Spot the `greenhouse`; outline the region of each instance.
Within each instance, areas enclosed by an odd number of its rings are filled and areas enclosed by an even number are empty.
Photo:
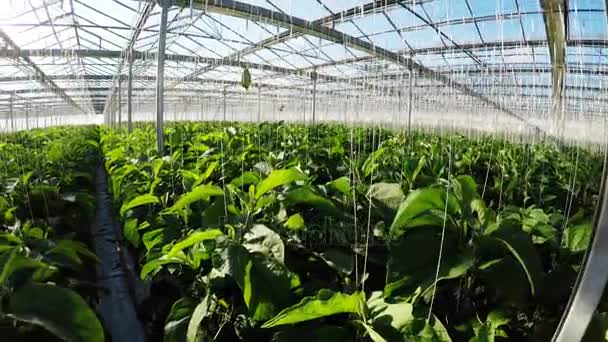
[[[608,341],[608,198],[608,1],[598,0],[2,0],[0,22],[0,341],[270,341],[274,342],[537,341]]]

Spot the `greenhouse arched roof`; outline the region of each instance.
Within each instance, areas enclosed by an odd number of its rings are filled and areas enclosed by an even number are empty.
[[[238,92],[242,69],[248,67],[256,86],[287,96],[311,88],[311,74],[318,75],[319,91],[329,94],[354,94],[376,90],[388,95],[400,93],[403,81],[411,70],[417,75],[416,92],[423,96],[433,89],[461,94],[472,102],[484,103],[511,116],[525,119],[530,112],[550,112],[554,95],[552,75],[557,68],[563,68],[563,107],[566,112],[598,118],[605,113],[608,97],[603,89],[608,71],[608,19],[605,1],[579,0],[409,0],[400,1],[342,0],[244,0],[240,1],[180,0],[169,10],[165,70],[167,101],[179,101],[185,96],[219,96],[229,88]],[[0,108],[2,112],[40,107],[60,112],[104,113],[108,111],[128,73],[129,59],[133,59],[133,95],[145,99],[154,93],[161,5],[150,1],[118,0],[10,0],[0,15]],[[556,38],[547,33],[553,11],[550,4],[558,4],[565,31],[562,61],[551,53]]]

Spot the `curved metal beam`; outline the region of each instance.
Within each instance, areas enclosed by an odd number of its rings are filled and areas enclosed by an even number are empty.
[[[316,25],[333,25],[338,21],[347,21],[359,16],[366,15],[374,11],[381,10],[394,6],[404,2],[412,3],[415,0],[375,0],[365,4],[354,7],[344,11],[321,18],[312,22]],[[300,37],[302,34],[299,32],[292,32],[288,30],[262,40],[253,45],[235,52],[223,58],[225,60],[238,60],[244,56],[248,55],[285,41],[289,39]],[[193,76],[203,74],[213,69],[213,67],[206,66],[199,69],[188,76]],[[178,1],[178,5],[183,6],[185,1]],[[191,0],[187,0],[188,7]],[[203,10],[206,10],[206,1]],[[424,0],[418,0],[420,4]]]
[[[65,92],[65,91],[52,81],[48,77],[40,68],[36,63],[35,63],[28,57],[20,57],[25,61],[26,65],[34,71],[34,75],[36,76],[41,84],[56,94],[66,102],[76,109],[81,112],[86,113],[86,111],[69,96]],[[4,41],[6,46],[9,47],[15,51],[19,51],[20,49],[18,45],[0,28],[0,38]]]
[[[122,68],[124,64],[128,59],[128,54],[133,48],[146,23],[154,8],[156,4],[156,1],[152,1],[147,3],[138,17],[130,38],[128,43],[125,49],[125,53],[122,54],[120,62],[114,75],[118,77],[122,74]],[[116,92],[117,88],[115,85],[113,85],[111,91],[106,100],[104,108],[104,113],[106,113],[109,107]]]
[[[481,95],[465,85],[455,82],[449,78],[413,61],[413,60],[360,39],[330,28],[296,17],[266,9],[262,7],[231,0],[193,0],[194,6],[198,9],[211,11],[230,16],[269,23],[290,29],[299,33],[313,36],[356,49],[387,60],[406,68],[411,71],[413,70],[422,75],[436,80],[480,101],[521,121],[532,127],[537,131],[542,131],[539,127],[530,123],[520,115]],[[187,0],[178,0],[178,5],[184,7],[191,2]]]
[[[608,260],[608,188],[606,184],[608,180],[607,159],[604,160],[603,191],[599,192],[604,195],[601,204],[601,208],[597,213],[595,220],[593,241],[589,247],[588,253],[583,263],[583,266],[575,287],[576,291],[573,295],[553,338],[553,342],[560,342],[581,341],[600,301],[605,289],[608,279],[608,269],[606,266],[606,260]]]
[[[293,69],[265,64],[256,63],[233,60],[227,60],[220,58],[193,56],[187,55],[165,54],[165,61],[188,62],[202,64],[208,64],[215,67],[226,66],[255,69],[289,75],[300,76],[308,79],[312,76],[312,71],[301,69]],[[76,56],[84,58],[124,58],[125,51],[113,50],[87,50],[37,49],[16,50],[14,49],[0,49],[0,57],[67,57]],[[133,58],[147,60],[152,59],[156,59],[157,53],[133,51]],[[348,81],[348,79],[334,76],[319,74],[319,79],[332,82]],[[184,82],[201,80],[195,75],[176,79]],[[114,76],[116,81],[118,77]]]

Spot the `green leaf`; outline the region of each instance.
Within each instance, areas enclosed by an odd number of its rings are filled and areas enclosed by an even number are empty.
[[[179,211],[184,209],[190,205],[198,201],[206,200],[214,196],[223,196],[224,194],[223,190],[217,186],[205,185],[196,186],[192,191],[187,193],[180,197],[180,199],[174,203],[175,204],[166,210],[171,211]]]
[[[303,298],[298,304],[284,309],[274,317],[263,324],[261,328],[268,328],[283,325],[294,324],[342,313],[359,313],[362,308],[362,294],[356,293],[349,295],[341,293],[337,293],[329,290],[323,289],[318,292],[316,296]]]
[[[285,228],[286,227],[290,230],[297,231],[302,230],[306,228],[304,220],[302,216],[298,213],[295,214],[290,216],[287,220],[285,224]]]
[[[148,251],[160,244],[163,243],[164,239],[164,233],[165,229],[163,228],[159,228],[147,232],[143,234],[142,239],[142,241],[144,245]]]
[[[490,235],[492,242],[505,250],[515,258],[525,273],[530,287],[531,293],[534,297],[537,293],[543,276],[543,271],[540,257],[531,240],[530,236],[521,230],[509,228],[502,228],[497,230]]]
[[[259,182],[260,178],[257,172],[247,171],[237,178],[233,179],[230,184],[236,187],[241,187],[245,185],[256,184]]]
[[[18,289],[13,295],[9,296],[9,305],[5,309],[8,316],[17,320],[39,325],[64,340],[72,342],[101,342],[105,341],[103,328],[94,312],[78,294],[71,290],[50,285],[33,283]]]
[[[274,170],[264,179],[258,185],[256,193],[255,198],[258,199],[263,195],[269,191],[280,186],[286,185],[296,181],[303,181],[307,180],[307,177],[297,169],[286,169],[282,170]]]
[[[373,342],[387,342],[387,340],[382,337],[379,333],[375,331],[373,327],[369,325],[362,321],[355,321],[358,323],[362,326],[363,326],[370,338]]]
[[[159,204],[160,200],[156,196],[148,194],[146,194],[138,196],[127,203],[123,204],[120,211],[120,216],[124,216],[127,211],[140,206],[152,204]]]
[[[212,230],[200,231],[195,231],[191,233],[185,238],[174,245],[167,254],[167,258],[171,258],[177,255],[177,253],[202,241],[209,240],[213,240],[220,236],[224,235],[220,230],[216,229],[210,229]]]
[[[196,342],[198,341],[197,337],[199,332],[199,327],[202,321],[208,313],[210,295],[208,293],[203,299],[196,307],[193,312],[188,324],[187,333],[187,342]]]
[[[244,236],[243,246],[248,249],[252,253],[257,252],[275,258],[282,263],[284,262],[285,248],[282,239],[277,233],[263,225],[257,224],[250,228]]]
[[[169,264],[186,264],[186,260],[184,258],[176,257],[168,258],[165,254],[159,258],[153,259],[145,263],[142,267],[140,273],[140,278],[144,280],[154,275],[158,271],[161,266]]]
[[[591,239],[593,228],[591,222],[586,222],[580,224],[574,225],[570,225],[564,229],[562,237],[562,247],[572,253],[580,253],[586,251],[589,246]]]
[[[350,182],[349,178],[344,176],[329,182],[326,184],[328,188],[333,189],[343,194],[347,195],[350,193],[351,189]]]
[[[58,240],[55,245],[51,249],[47,251],[46,256],[49,257],[58,256],[65,257],[73,263],[78,266],[82,265],[83,261],[81,260],[81,256],[87,258],[91,261],[96,263],[100,261],[95,254],[87,248],[85,244],[81,242],[72,240]]]
[[[321,254],[326,263],[332,267],[340,272],[348,275],[352,272],[354,268],[354,264],[353,255],[348,254],[341,251],[337,249],[330,248]]]
[[[418,289],[421,289],[423,294],[431,289],[435,280],[439,252],[442,241],[440,228],[420,227],[411,230],[400,238],[392,241],[389,247],[389,255],[387,267],[387,283],[384,289],[385,296],[389,297],[396,296],[408,298],[416,294]],[[443,242],[443,251],[438,280],[458,278],[465,274],[474,264],[475,259],[468,247],[459,245],[456,233],[447,230]]]
[[[250,316],[255,320],[261,321],[272,317],[278,310],[291,302],[291,274],[285,266],[276,259],[259,254],[251,254],[242,246],[230,240],[226,240],[220,243],[225,245],[218,248],[221,250],[214,263],[218,269],[232,277],[238,285],[242,292],[244,301],[250,312]]]
[[[185,190],[187,191],[191,191],[193,186],[194,186],[197,181],[199,177],[199,175],[195,172],[188,170],[179,170],[179,171],[181,175],[183,185]]]
[[[297,205],[303,205],[315,208],[327,214],[339,217],[344,215],[345,213],[338,209],[332,201],[320,195],[309,186],[304,186],[293,189],[287,193],[285,200],[286,206],[291,207]]]
[[[417,317],[414,313],[414,308],[412,304],[404,301],[393,303],[387,303],[383,297],[381,292],[373,292],[367,303],[369,310],[369,318],[375,331],[388,341],[394,342],[403,341],[444,341],[448,342],[451,341],[447,330],[439,320],[432,314],[431,319],[427,324],[427,317]]]
[[[140,236],[138,230],[138,219],[136,218],[130,218],[126,220],[125,221],[123,227],[123,234],[125,238],[128,241],[135,247],[139,247],[140,242]]]
[[[372,293],[367,302],[369,310],[370,317],[373,322],[373,326],[386,337],[393,336],[395,333],[400,334],[400,332],[413,322],[415,318],[413,311],[413,305],[405,301],[394,303],[387,303],[383,297],[382,292],[378,291]]]
[[[32,272],[39,271],[45,271],[50,269],[49,265],[41,261],[20,254],[19,250],[15,248],[9,254],[5,256],[6,260],[2,266],[0,274],[0,284],[4,285],[7,283],[13,274],[24,270],[28,270]]]
[[[371,199],[389,209],[396,211],[398,210],[401,203],[405,197],[401,188],[401,185],[397,183],[376,183],[371,185],[368,191],[368,195]]]
[[[200,176],[197,181],[194,185],[198,185],[204,182],[212,175],[215,170],[219,166],[219,162],[217,161],[212,161],[208,166],[206,170]]]
[[[497,337],[501,336],[506,338],[506,333],[499,327],[506,325],[510,322],[510,318],[503,312],[499,311],[491,311],[488,315],[485,323],[481,324],[475,322],[473,328],[475,336],[470,339],[469,342],[494,342]]]
[[[432,187],[423,189],[416,190],[410,193],[400,207],[391,226],[390,230],[392,238],[397,238],[412,228],[423,226],[427,226],[442,227],[443,225],[445,212],[447,208],[447,219],[454,215],[460,211],[456,198],[453,195],[448,197],[446,206],[446,197],[447,193],[445,188]]]
[[[181,298],[174,303],[168,316],[167,317],[164,328],[164,342],[187,342],[187,334],[189,322],[194,309],[193,303],[188,298]]]

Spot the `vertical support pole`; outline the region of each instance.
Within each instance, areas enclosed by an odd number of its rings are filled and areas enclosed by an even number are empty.
[[[26,104],[25,113],[25,126],[26,130],[29,130],[29,113],[30,103]]]
[[[205,98],[201,96],[201,121],[205,121]]]
[[[223,92],[223,119],[224,123],[226,121],[227,109],[227,92],[226,87],[224,87]]]
[[[157,73],[156,96],[156,119],[157,147],[159,154],[164,154],[164,135],[163,137],[164,129],[163,125],[164,115],[164,72],[165,60],[166,36],[168,17],[168,12],[172,2],[168,0],[159,0],[159,4],[161,7],[161,19],[159,29],[158,51],[157,58]]]
[[[409,77],[409,86],[408,93],[409,91],[408,97],[409,95],[408,104],[408,128],[407,126],[408,132],[408,136],[412,135],[411,134],[411,122],[412,106],[413,90],[412,86],[413,76],[413,72],[410,68]]]
[[[316,93],[317,79],[317,75],[316,71],[313,71],[312,75],[311,73],[311,76],[313,80],[313,90],[312,109],[312,123],[313,127],[315,125],[316,113]]]
[[[115,116],[115,99],[113,98],[111,99],[110,110],[110,119],[109,126],[112,128],[114,128]]]
[[[119,74],[118,93],[118,128],[121,129],[122,121],[122,72],[120,76]]]
[[[261,86],[258,85],[258,109],[257,118],[257,122],[260,123],[261,119]]]
[[[133,52],[132,48],[129,52],[129,60],[128,79],[128,83],[127,88],[128,86],[127,95],[128,99],[127,106],[127,118],[128,132],[131,133],[133,129],[132,124],[132,92],[133,70]]]
[[[36,118],[36,128],[40,128],[39,120],[40,108],[36,108],[35,114]]]
[[[11,132],[13,132],[15,131],[14,122],[14,114],[13,109],[14,111],[13,104],[13,98],[11,95],[11,97],[9,100],[9,108],[10,122]]]
[[[398,91],[398,108],[397,112],[394,117],[394,124],[398,124],[399,122],[399,118],[401,117],[402,107],[402,92],[400,88]]]

